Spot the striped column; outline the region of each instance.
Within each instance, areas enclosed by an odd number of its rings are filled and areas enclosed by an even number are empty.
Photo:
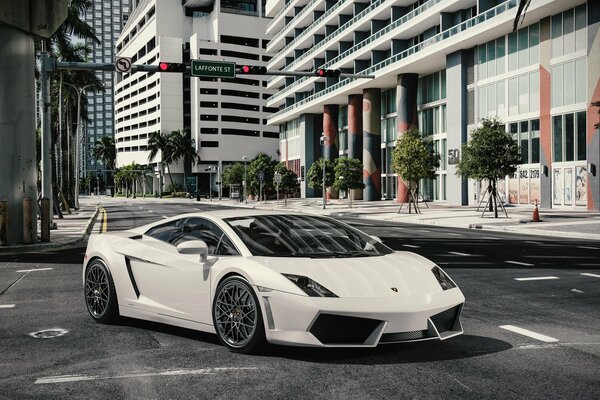
[[[588,96],[587,103],[589,105],[587,109],[587,135],[587,153],[586,155],[588,166],[594,166],[595,171],[587,169],[587,209],[591,211],[596,211],[600,210],[600,116],[600,108],[591,104],[600,102],[600,64],[598,60],[600,56],[600,11],[600,3],[596,1],[588,1],[588,44],[587,67],[587,92]]]
[[[323,134],[327,139],[324,148],[324,158],[333,161],[339,157],[338,134],[339,105],[334,104],[332,105],[325,105],[323,115]],[[327,199],[338,199],[338,191],[330,187],[327,191]]]
[[[403,133],[413,127],[417,127],[417,100],[418,78],[418,74],[409,73],[398,75],[397,80],[397,114],[396,125],[398,138]],[[408,191],[406,185],[399,176],[396,201],[400,203],[408,202]]]
[[[348,96],[348,157],[363,160],[363,95],[356,94]],[[353,198],[360,201],[363,197],[362,191],[355,191]]]
[[[363,124],[363,148],[362,152],[363,166],[363,182],[365,185],[363,192],[363,198],[367,201],[381,200],[381,90],[376,88],[372,88],[363,90],[362,120]]]
[[[540,21],[540,68],[539,74],[540,78],[539,86],[540,90],[540,164],[541,169],[540,178],[540,206],[543,208],[552,208],[552,142],[551,109],[551,75],[550,70],[551,49],[550,18],[545,18]]]

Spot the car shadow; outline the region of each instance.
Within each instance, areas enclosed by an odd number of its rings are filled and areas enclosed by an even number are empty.
[[[189,339],[201,341],[213,344],[221,344],[215,334],[208,333],[185,328],[178,327],[161,323],[125,317],[120,317],[116,325],[123,326],[171,335]]]
[[[430,341],[380,345],[375,348],[311,348],[276,346],[270,346],[265,356],[317,363],[338,364],[373,365],[402,364],[452,360],[474,357],[505,351],[512,348],[512,344],[496,339],[487,337],[471,335],[463,335],[444,341]]]

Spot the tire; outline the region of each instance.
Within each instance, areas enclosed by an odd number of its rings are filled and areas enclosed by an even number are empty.
[[[243,353],[247,354],[260,352],[266,345],[265,330],[259,301],[254,291],[247,281],[239,276],[231,276],[222,281],[218,286],[213,301],[213,308],[212,313],[215,330],[221,343],[233,352]]]
[[[108,269],[102,260],[96,258],[87,266],[85,278],[84,292],[86,307],[90,315],[97,323],[108,324],[116,322],[119,316],[117,295],[112,277]]]

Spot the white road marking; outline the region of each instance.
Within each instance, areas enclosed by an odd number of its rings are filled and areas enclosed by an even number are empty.
[[[462,234],[449,232],[447,232],[443,233],[447,235],[458,236],[462,236]]]
[[[148,212],[152,212],[151,213],[155,211],[152,210],[148,210]]]
[[[0,309],[5,309],[14,308],[15,306],[15,304],[0,304]]]
[[[541,244],[540,242],[532,241],[524,241],[524,243],[533,244],[537,245]]]
[[[193,210],[202,211],[202,209],[198,208],[193,208],[195,209]]]
[[[534,266],[535,264],[521,262],[515,261],[505,261],[505,263],[520,265],[525,266]]]
[[[420,246],[414,245],[405,244],[401,246],[412,248],[420,248]]]
[[[534,277],[518,278],[514,278],[515,280],[520,281],[528,281],[547,280],[554,280],[559,279],[558,277],[554,276],[546,276],[542,277]]]
[[[577,289],[573,289],[570,291],[576,293],[580,294],[584,294],[584,291]]]
[[[591,277],[600,278],[600,275],[596,274],[588,273],[582,273],[579,275],[587,276]]]
[[[32,269],[22,270],[18,270],[15,272],[23,273],[34,272],[38,271],[42,271],[53,270],[53,268],[40,268],[38,269]]]
[[[432,232],[430,230],[422,229],[417,229],[417,231],[422,232],[428,233]]]
[[[168,219],[170,217],[163,215],[162,214],[162,218]]]
[[[461,256],[471,256],[471,254],[464,253],[458,252],[449,252],[449,254],[451,254]]]
[[[585,249],[589,249],[596,250],[600,249],[600,248],[596,247],[586,246],[577,246],[577,248]]]
[[[511,325],[502,325],[504,326],[499,326],[500,328],[520,334],[526,336],[533,338],[537,340],[549,343],[558,342],[558,339],[541,334],[525,329]]]
[[[202,375],[215,374],[220,372],[224,372],[246,370],[257,370],[257,367],[224,367],[222,368],[183,369],[175,370],[171,370],[152,372],[135,373],[120,375],[65,375],[59,376],[38,378],[35,382],[35,384],[46,384],[72,382],[112,379],[119,379],[145,377],[158,376],[171,376],[194,375]]]
[[[500,238],[495,237],[491,237],[485,236],[487,237],[481,237],[481,239],[490,240],[500,240]]]

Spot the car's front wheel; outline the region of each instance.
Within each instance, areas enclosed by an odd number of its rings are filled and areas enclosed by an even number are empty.
[[[216,332],[221,342],[232,351],[243,353],[254,353],[260,351],[266,343],[263,320],[258,299],[248,282],[238,276],[231,276],[222,281],[218,286],[213,303],[213,319]]]
[[[116,292],[112,278],[108,269],[100,259],[96,259],[91,262],[87,268],[85,278],[85,300],[88,311],[94,320],[100,323],[111,323],[116,321],[119,315],[118,310],[118,304]]]

